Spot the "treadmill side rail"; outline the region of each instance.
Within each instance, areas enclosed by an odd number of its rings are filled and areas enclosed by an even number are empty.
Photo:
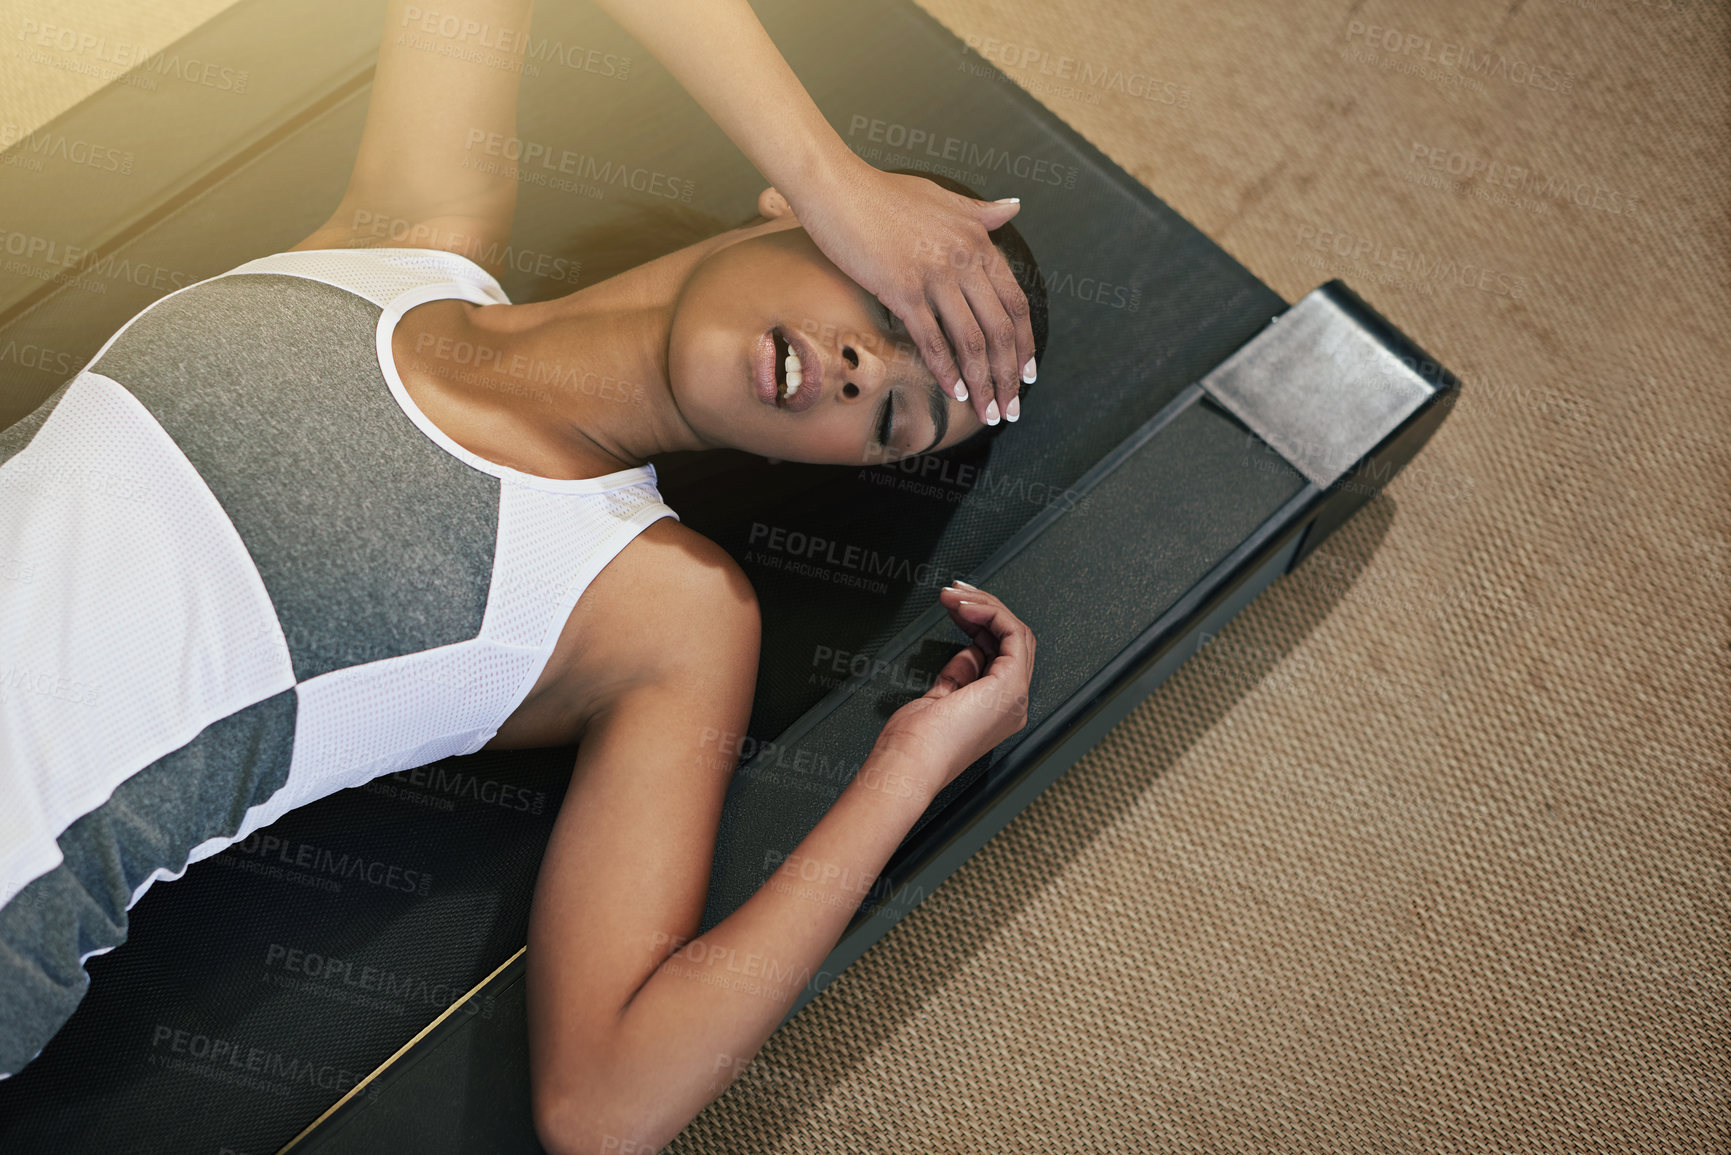
[[[1293,469],[1308,481],[1208,575],[1064,703],[1061,714],[1034,728],[949,806],[917,827],[883,871],[885,893],[867,898],[825,966],[833,974],[858,957],[1083,754],[1264,588],[1291,570],[1390,480],[1423,447],[1458,399],[1459,380],[1337,279],[1314,290],[1150,422],[1076,486],[1089,491],[1202,394],[1253,429],[1234,458],[1257,473]],[[979,568],[1002,582],[1060,513],[1049,510]],[[787,1015],[790,1019],[818,992],[806,990]],[[1086,517],[1078,511],[1060,514],[1072,520]]]

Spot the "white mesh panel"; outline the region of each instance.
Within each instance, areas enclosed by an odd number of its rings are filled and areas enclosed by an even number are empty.
[[[536,652],[472,639],[449,646],[337,670],[299,684],[294,754],[283,796],[288,807],[302,805],[331,792],[474,748],[480,736],[492,734],[500,720],[500,706],[536,665]]]
[[[216,852],[301,805],[379,776],[478,750],[519,705],[543,669],[569,611],[597,572],[646,526],[662,516],[674,516],[650,483],[635,483],[610,492],[557,494],[509,485],[503,486],[499,543],[488,607],[480,636],[462,643],[334,671],[299,684],[295,744],[287,785],[266,802],[251,808],[233,836],[209,840],[193,851],[192,862]]]
[[[489,298],[505,304],[508,300],[496,280],[474,263],[456,253],[426,249],[381,248],[295,251],[275,254],[248,262],[225,274],[272,273],[304,277],[343,288],[383,307],[402,293],[431,284],[453,281],[479,288]]]
[[[502,487],[498,535],[492,584],[480,636],[508,645],[552,649],[570,611],[594,576],[646,525],[659,516],[677,516],[661,500],[653,483],[641,482],[593,494],[559,494],[508,484]]]
[[[137,399],[105,375],[81,372],[28,446],[0,468],[0,896],[0,904],[62,859],[54,840],[77,818],[100,805],[132,774],[186,743],[214,721],[294,685],[288,652],[265,587],[230,520],[183,453]]]

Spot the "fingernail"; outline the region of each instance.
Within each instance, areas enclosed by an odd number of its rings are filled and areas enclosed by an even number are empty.
[[[1019,419],[1020,411],[1019,396],[1011,399],[1005,411],[1005,417],[1009,422],[1014,422]]]
[[[1036,378],[1036,369],[1035,358],[1031,357],[1023,368],[1021,376],[1023,383],[1030,384],[1035,382]]]
[[[998,199],[993,203],[1002,204],[1019,204],[1019,197],[1007,197]]]
[[[954,395],[958,401],[966,401],[969,395],[963,379],[959,378],[953,388]]]
[[[998,408],[995,398],[988,403],[986,411],[986,422],[989,426],[998,424],[1000,420]]]
[[[958,586],[969,589],[977,589],[979,588],[959,579],[953,579],[952,584]]]

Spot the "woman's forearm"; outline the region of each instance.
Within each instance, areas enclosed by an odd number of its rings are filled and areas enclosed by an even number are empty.
[[[664,949],[679,948],[650,976],[625,1007],[597,1062],[606,1083],[587,1088],[587,1133],[657,1148],[675,1135],[738,1074],[782,1020],[804,986],[813,979],[887,861],[933,798],[940,768],[916,766],[901,755],[874,751],[829,811],[750,899],[708,932],[686,944],[667,940]]]
[[[597,0],[598,5],[658,59],[777,189],[798,209],[803,198],[844,176],[849,168],[865,165],[847,147],[822,114],[769,37],[746,0]]]

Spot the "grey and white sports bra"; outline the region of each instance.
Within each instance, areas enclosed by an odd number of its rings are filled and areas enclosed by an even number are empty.
[[[133,871],[131,906],[157,878],[170,878],[294,808],[375,777],[481,748],[523,700],[544,667],[571,609],[594,576],[648,524],[676,513],[662,502],[650,464],[586,480],[546,480],[486,461],[455,443],[427,419],[404,390],[391,354],[391,331],[409,308],[440,297],[507,304],[498,282],[464,256],[419,248],[280,252],[164,296],[128,322],[78,374],[21,423],[0,432],[0,798],[0,905],[63,860],[55,838],[141,771],[169,758],[218,757],[234,764],[235,793],[153,801],[166,831],[158,861]]]

